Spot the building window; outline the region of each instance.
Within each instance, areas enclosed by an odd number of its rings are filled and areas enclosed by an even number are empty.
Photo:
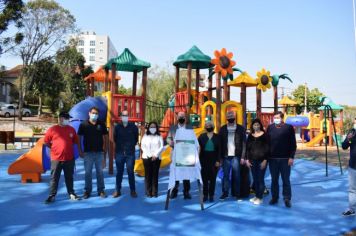
[[[78,45],[80,46],[84,46],[84,40],[79,40]]]
[[[93,69],[95,69],[95,64],[90,64],[90,67]]]
[[[95,54],[95,48],[90,48],[90,54]]]
[[[93,40],[90,41],[90,46],[95,46],[95,41]]]
[[[103,60],[103,57],[99,57],[99,60]]]
[[[100,51],[102,54],[103,50],[104,49],[99,49],[99,53]]]
[[[102,41],[100,41],[100,45],[103,45],[105,43]]]
[[[80,53],[84,53],[84,48],[79,48],[78,51]]]
[[[90,56],[89,59],[89,61],[95,61],[95,56]]]

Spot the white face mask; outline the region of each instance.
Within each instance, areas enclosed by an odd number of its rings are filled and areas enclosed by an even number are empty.
[[[157,129],[155,128],[149,128],[150,133],[152,134],[156,134]]]
[[[122,116],[122,120],[123,124],[127,124],[128,122],[128,116]]]
[[[69,120],[68,119],[64,119],[62,123],[63,126],[65,126],[69,125]]]
[[[278,125],[281,124],[281,119],[279,118],[274,118],[274,124]]]

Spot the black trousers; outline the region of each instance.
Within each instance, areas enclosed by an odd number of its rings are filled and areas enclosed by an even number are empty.
[[[146,159],[143,159],[142,158],[145,172],[145,192],[147,196],[157,196],[158,194],[158,179],[159,171],[161,160],[159,159],[157,159],[154,161],[150,158]]]
[[[61,161],[51,160],[51,170],[50,191],[50,195],[51,195],[55,196],[57,193],[58,185],[62,170],[63,170],[64,174],[66,187],[67,189],[67,193],[70,194],[74,193],[73,184],[73,178],[75,161],[74,160],[66,161]]]
[[[189,193],[190,189],[190,180],[183,180],[183,188],[184,186],[183,192],[184,194]],[[176,181],[175,184],[174,189],[173,187],[172,192],[178,192],[179,185],[179,181]]]

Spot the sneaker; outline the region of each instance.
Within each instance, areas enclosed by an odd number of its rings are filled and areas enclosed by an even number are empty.
[[[356,214],[355,211],[349,209],[345,211],[341,214],[344,216],[354,216]]]
[[[262,204],[263,202],[263,200],[258,198],[256,198],[253,202],[253,204],[258,205]]]
[[[184,193],[184,198],[185,200],[190,199],[192,198],[190,194],[191,193]]]
[[[274,198],[273,198],[269,201],[269,205],[274,205],[278,203],[278,199]]]
[[[254,197],[252,198],[248,201],[253,202],[258,198]]]
[[[131,191],[131,194],[130,194],[132,198],[137,198],[138,195],[137,194],[135,191]]]
[[[102,198],[106,198],[107,196],[105,192],[103,191],[99,193],[98,196]]]
[[[121,196],[121,192],[119,191],[115,191],[112,195],[113,198],[117,198]]]
[[[83,199],[87,199],[90,198],[90,193],[86,192],[83,194]]]
[[[289,199],[285,199],[284,201],[285,205],[287,208],[291,208],[291,201]]]
[[[223,193],[220,197],[219,199],[223,201],[224,200],[228,197],[228,194],[227,193]]]
[[[55,200],[55,196],[54,195],[50,195],[45,201],[45,204],[49,204],[54,202]]]
[[[70,196],[70,200],[74,200],[77,201],[82,199],[74,193],[72,193],[68,196]]]

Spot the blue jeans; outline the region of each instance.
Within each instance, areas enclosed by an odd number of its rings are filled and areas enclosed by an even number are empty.
[[[230,183],[231,185],[231,195],[237,197],[239,196],[240,190],[240,157],[225,157],[223,161],[223,171],[224,175],[223,180],[223,193],[227,194],[229,193]],[[230,168],[231,170],[231,184],[230,181]]]
[[[126,166],[128,177],[130,189],[131,191],[135,191],[135,179],[134,172],[135,156],[133,155],[126,155],[116,154],[116,155],[115,159],[117,172],[116,177],[116,191],[121,191],[121,186],[123,175],[125,163],[126,163]]]
[[[266,168],[262,170],[261,169],[261,165],[262,161],[254,160],[252,160],[252,165],[251,170],[253,178],[254,188],[256,195],[257,198],[262,199],[265,187],[264,177],[265,177]]]
[[[356,170],[349,167],[348,169],[349,175],[349,206],[350,210],[356,211]]]
[[[90,194],[92,191],[92,173],[93,165],[95,165],[96,174],[97,182],[97,188],[98,194],[104,191],[105,187],[104,183],[104,179],[102,167],[103,153],[101,152],[87,152],[89,153],[85,153],[84,161],[85,175],[85,189],[84,187],[85,192]]]
[[[291,168],[288,164],[288,158],[284,158],[286,159],[270,159],[269,161],[269,165],[271,176],[272,181],[271,186],[272,198],[277,199],[279,198],[279,176],[281,175],[283,186],[283,196],[284,200],[291,200],[291,189],[290,178]]]

